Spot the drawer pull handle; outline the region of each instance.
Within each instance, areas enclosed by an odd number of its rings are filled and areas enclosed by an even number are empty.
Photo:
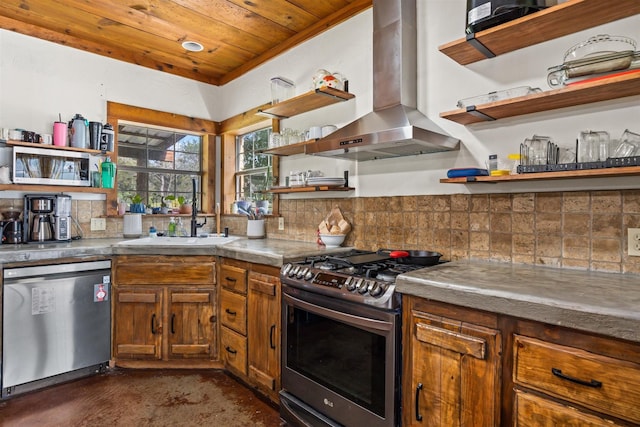
[[[234,284],[237,280],[235,278],[229,277],[225,277],[225,279],[229,282],[233,282]]]
[[[576,378],[563,374],[561,370],[556,368],[551,369],[552,374],[560,378],[585,386],[594,388],[598,388],[602,387],[602,382],[593,379],[589,381],[583,380]]]
[[[423,418],[419,410],[419,400],[420,392],[423,388],[423,384],[422,383],[418,383],[415,394],[415,415],[416,421],[422,421]]]
[[[275,323],[274,325],[271,325],[270,330],[269,341],[270,339],[270,348],[272,349],[276,349],[276,346],[274,342],[274,334],[276,327]]]
[[[155,335],[157,332],[155,328],[155,323],[156,317],[155,313],[153,313],[151,319],[151,333]]]
[[[228,353],[235,354],[237,353],[237,351],[233,349],[228,346],[225,347],[225,348]]]
[[[171,333],[174,334],[175,334],[175,316],[176,318],[175,314],[172,314],[171,321]]]
[[[224,310],[226,311],[225,312],[230,315],[234,316],[238,313],[235,311],[231,310],[228,308]]]

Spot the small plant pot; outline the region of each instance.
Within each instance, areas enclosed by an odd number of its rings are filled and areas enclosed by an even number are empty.
[[[130,206],[130,212],[133,213],[145,213],[145,205],[141,203],[132,203]]]
[[[180,206],[179,213],[182,214],[191,214],[192,212],[192,205],[190,204],[184,204]]]

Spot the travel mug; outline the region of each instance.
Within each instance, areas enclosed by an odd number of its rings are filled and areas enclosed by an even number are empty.
[[[68,125],[64,122],[54,122],[53,129],[53,144],[56,146],[67,146]]]
[[[102,134],[102,122],[89,122],[89,128],[90,142],[89,149],[100,150],[100,146]]]

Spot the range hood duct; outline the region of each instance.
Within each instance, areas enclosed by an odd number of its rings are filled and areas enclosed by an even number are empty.
[[[448,135],[432,121],[417,109],[417,53],[416,4],[415,0],[373,0],[373,112],[369,113],[326,137],[306,146],[306,153],[322,156],[343,158],[360,161],[406,156],[459,149],[459,140]]]

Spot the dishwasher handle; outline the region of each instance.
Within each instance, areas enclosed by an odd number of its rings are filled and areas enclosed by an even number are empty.
[[[73,263],[57,264],[23,267],[8,268],[4,270],[4,276],[5,281],[15,279],[62,274],[80,272],[88,272],[100,270],[111,270],[111,260],[105,260],[103,261],[86,261]]]

